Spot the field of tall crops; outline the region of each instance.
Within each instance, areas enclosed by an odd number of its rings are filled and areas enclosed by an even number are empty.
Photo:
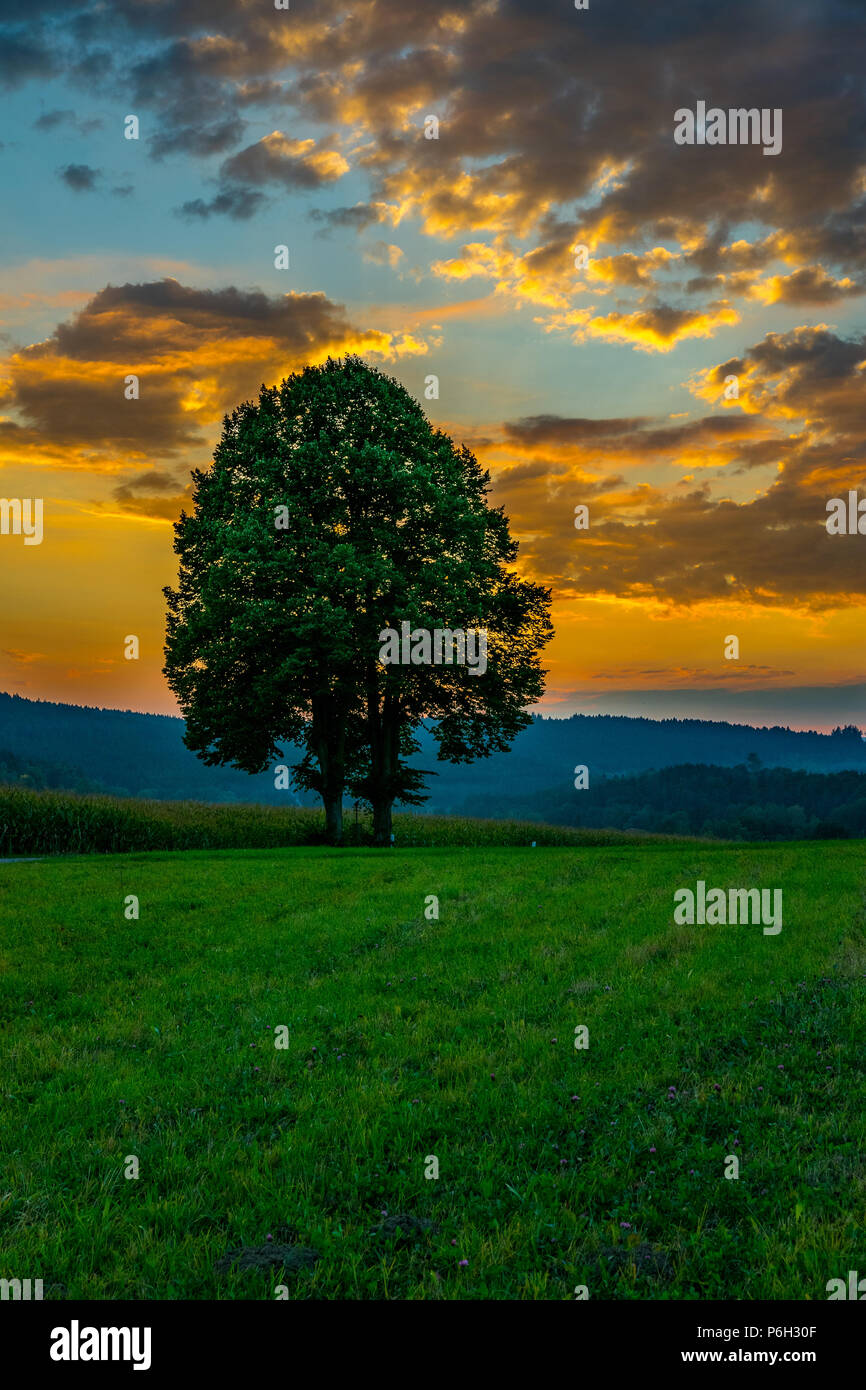
[[[317,844],[324,840],[324,813],[314,809],[141,800],[0,786],[0,857],[193,849],[264,849]],[[632,843],[656,839],[679,844],[683,839],[612,830],[572,829],[532,823],[399,813],[394,819],[394,844],[400,847],[471,846],[557,846]],[[345,820],[345,841],[350,845],[369,843],[372,837],[369,816],[350,814]]]

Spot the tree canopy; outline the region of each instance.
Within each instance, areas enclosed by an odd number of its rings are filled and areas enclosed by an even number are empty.
[[[540,651],[551,635],[548,589],[518,577],[512,567],[518,551],[503,510],[488,504],[489,477],[469,450],[431,426],[420,406],[398,382],[351,356],[302,370],[227,415],[211,469],[194,471],[193,511],[175,524],[178,588],[167,588],[166,677],[187,719],[186,743],[208,764],[225,763],[256,773],[280,758],[282,744],[299,744],[305,753],[292,769],[296,785],[315,789],[324,801],[328,836],[339,842],[345,792],[372,805],[376,843],[389,843],[392,803],[423,801],[423,775],[406,762],[417,746],[412,731],[424,720],[432,720],[439,758],[464,762],[503,749],[530,718],[525,709],[543,693]],[[386,664],[381,658],[384,632],[485,632],[486,670],[454,660]]]

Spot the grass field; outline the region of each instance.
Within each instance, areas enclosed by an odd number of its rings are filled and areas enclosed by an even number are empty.
[[[296,1299],[572,1299],[579,1284],[595,1299],[826,1299],[826,1281],[865,1267],[863,1127],[864,843],[765,846],[630,844],[589,848],[197,851],[62,859],[0,866],[0,1003],[3,1059],[0,1276],[43,1279],[46,1298],[271,1299],[280,1284]],[[710,885],[783,888],[784,930],[769,937],[757,926],[673,926],[673,892],[702,878]],[[316,1251],[247,1269],[217,1266],[228,1252],[271,1245]],[[725,1158],[740,1156],[740,1178],[725,1179]],[[574,1050],[576,1026],[589,1027],[589,1049]],[[128,894],[140,898],[139,920],[123,916]],[[439,920],[424,916],[427,896],[439,897]],[[273,1046],[277,1026],[288,1026],[288,1048]],[[124,1177],[128,1155],[139,1159],[139,1178]],[[424,1176],[435,1154],[439,1179]]]

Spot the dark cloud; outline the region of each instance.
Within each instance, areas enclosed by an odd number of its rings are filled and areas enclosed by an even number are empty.
[[[181,120],[175,125],[161,130],[150,139],[149,146],[152,156],[158,160],[175,153],[182,153],[204,157],[222,153],[236,143],[243,135],[245,123],[232,113],[209,122],[198,120],[185,122]]]
[[[773,424],[759,414],[747,415],[738,410],[664,425],[648,417],[627,417],[597,420],[544,415],[503,423],[503,436],[516,450],[545,458],[544,468],[561,471],[564,460],[579,460],[582,464],[599,463],[607,459],[647,460],[674,463],[701,450],[710,452],[726,465],[740,470],[779,460],[790,446]],[[609,488],[618,479],[604,478],[601,485]],[[544,471],[532,466],[532,477],[541,478]],[[512,468],[508,479],[524,476]],[[725,387],[722,376],[719,392]]]
[[[177,211],[178,215],[191,220],[197,219],[205,220],[213,216],[226,216],[234,220],[249,220],[268,201],[264,194],[247,188],[235,187],[222,188],[209,202],[199,198],[187,201]]]
[[[587,441],[593,441],[606,436],[613,436],[618,438],[644,428],[650,421],[649,417],[633,417],[606,419],[596,419],[577,417],[572,418],[546,414],[527,417],[505,423],[503,427],[506,437],[520,444],[570,444]]]
[[[34,19],[34,7],[30,0],[3,0],[2,7],[0,11],[0,20],[4,25],[9,24],[14,25],[26,20],[32,23]],[[63,15],[69,12],[70,6],[67,0],[40,0],[39,10],[42,18],[52,15]],[[80,10],[86,7],[82,0],[71,8]]]
[[[56,355],[72,359],[125,363],[163,355],[168,348],[176,352],[193,351],[227,337],[251,337],[276,338],[283,346],[301,351],[351,332],[344,309],[320,293],[276,295],[230,287],[213,291],[186,286],[171,278],[160,281],[105,287],[71,321],[59,325],[51,338],[26,350],[31,358]]]
[[[236,100],[240,106],[255,105],[278,105],[290,100],[290,91],[282,83],[269,79],[251,79],[237,84],[234,95]]]
[[[150,153],[157,161],[178,152],[204,158],[224,153],[243,138],[246,122],[239,112],[232,81],[232,64],[225,61],[226,47],[219,42],[198,44],[189,39],[175,42],[131,65],[129,77],[132,86],[131,109],[157,107],[158,127],[149,142]]]
[[[34,123],[34,128],[45,131],[53,129],[59,125],[72,123],[75,119],[73,111],[68,109],[55,109],[41,115]]]
[[[69,188],[77,192],[92,192],[96,190],[98,183],[101,178],[101,171],[97,170],[86,164],[70,164],[59,170],[59,175]]]
[[[268,184],[294,190],[312,190],[334,181],[349,168],[345,160],[331,145],[321,145],[312,140],[292,140],[277,130],[223,162],[220,171],[221,186],[215,196],[209,200],[198,198],[187,201],[177,211],[182,217],[204,219],[216,216],[226,216],[234,220],[248,220],[268,201],[260,189]]]
[[[726,375],[736,375],[756,406],[770,416],[808,420],[811,429],[849,438],[848,454],[866,434],[866,424],[862,404],[866,373],[866,336],[842,338],[824,326],[798,328],[784,334],[768,333],[761,342],[752,346],[739,358],[733,358],[708,373],[708,381],[721,389]]]
[[[866,290],[866,286],[850,279],[836,280],[819,265],[803,267],[786,276],[773,277],[769,284],[769,302],[793,305],[822,305],[862,295]],[[756,287],[760,298],[760,287]]]
[[[31,369],[16,374],[12,404],[39,433],[42,441],[81,445],[110,441],[112,447],[134,455],[143,455],[160,449],[175,452],[180,448],[201,442],[202,437],[182,408],[179,396],[183,373],[174,381],[165,373],[154,372],[142,379],[140,400],[127,400],[124,395],[126,372],[119,370],[113,380],[83,370],[74,374],[53,372],[43,375]]]
[[[292,140],[276,130],[270,135],[239,152],[223,163],[220,176],[228,182],[255,185],[276,184],[293,189],[314,189],[332,181],[345,171],[346,163],[336,151],[327,147],[317,147],[313,141]]]
[[[113,489],[112,496],[124,511],[152,517],[176,518],[181,508],[191,498],[191,488],[173,475],[161,469],[152,469],[131,478]]]
[[[345,227],[360,231],[379,221],[379,216],[375,208],[369,204],[359,203],[354,206],[325,210],[314,208],[310,210],[308,215],[311,219],[325,223],[330,228],[336,228]]]
[[[102,127],[102,121],[98,118],[91,118],[84,120],[77,119],[73,110],[67,109],[56,109],[43,113],[33,124],[35,129],[42,131],[49,131],[55,129],[59,126],[70,126],[82,135],[86,135]]]
[[[135,490],[143,490],[149,492],[170,492],[176,490],[178,486],[178,480],[172,475],[163,470],[153,469],[138,475],[115,489],[114,495],[127,494]]]
[[[105,287],[70,321],[59,324],[51,336],[12,355],[7,361],[0,407],[21,417],[0,427],[19,447],[92,446],[123,451],[132,458],[171,454],[198,445],[217,432],[221,415],[239,401],[255,394],[262,381],[275,381],[314,358],[365,347],[387,353],[390,341],[385,334],[354,328],[342,307],[320,293],[272,295],[230,287],[216,290],[198,289],[170,280]],[[127,376],[138,377],[138,398],[126,399]],[[260,351],[250,348],[258,339]]]
[[[740,240],[729,245],[725,244],[728,227],[722,226],[683,258],[687,266],[693,266],[708,274],[719,272],[755,271],[763,269],[779,256],[783,249],[782,238],[777,232],[753,242]]]
[[[109,50],[97,48],[82,54],[71,55],[67,74],[70,79],[89,89],[96,83],[104,86],[115,72],[116,67],[115,58]]]
[[[645,430],[634,439],[634,447],[638,453],[675,455],[683,451],[729,443],[739,446],[744,438],[759,433],[767,427],[760,416],[745,416],[738,412],[731,411],[724,415],[709,416],[675,425],[669,425]]]
[[[54,61],[48,47],[44,45],[39,37],[30,40],[22,33],[10,30],[4,27],[0,31],[0,84],[8,88],[17,87],[34,78],[52,76],[56,70]],[[5,14],[0,17],[0,22],[6,18]]]

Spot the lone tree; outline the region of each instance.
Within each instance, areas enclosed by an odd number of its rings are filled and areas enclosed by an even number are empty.
[[[344,791],[372,806],[375,843],[390,844],[392,804],[424,801],[424,775],[407,761],[419,746],[413,732],[426,718],[432,721],[440,760],[465,761],[507,749],[515,734],[530,722],[526,710],[544,691],[539,652],[551,635],[549,589],[520,579],[511,568],[517,552],[503,510],[488,505],[489,478],[471,453],[432,426],[403,386],[353,356],[304,369],[227,416],[211,470],[194,472],[194,510],[175,524],[175,549],[180,561],[177,589],[167,589],[166,677],[187,719],[186,744],[205,761],[259,773],[283,756],[281,745],[293,744],[302,751],[291,772],[296,785],[322,795],[329,841],[341,842]],[[461,634],[486,632],[486,670],[460,659]],[[405,664],[386,661],[387,633],[411,634],[413,657]],[[439,661],[430,655],[437,631]]]

